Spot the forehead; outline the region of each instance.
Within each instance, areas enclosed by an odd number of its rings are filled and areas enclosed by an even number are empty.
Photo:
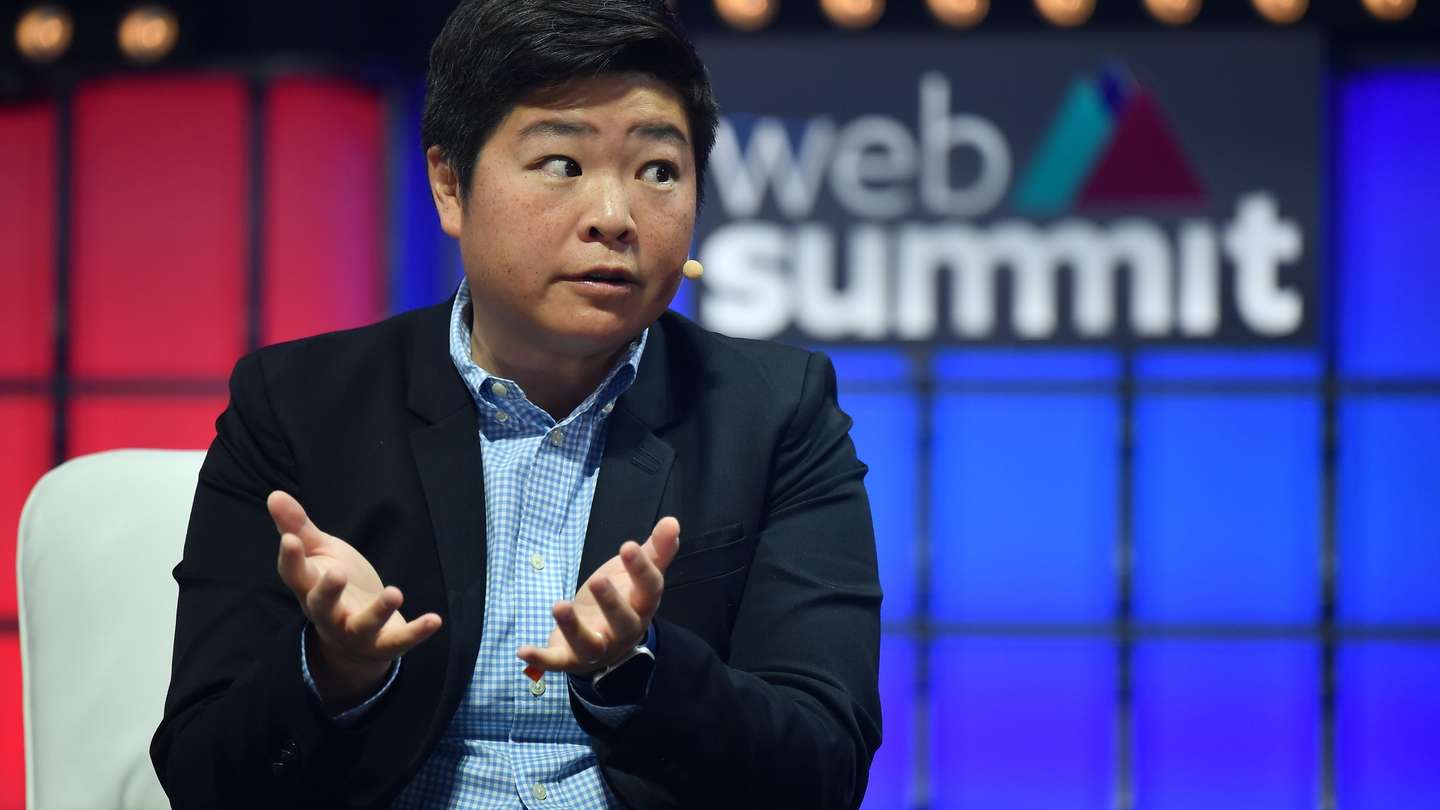
[[[628,128],[638,122],[662,122],[672,124],[689,139],[688,119],[678,91],[663,81],[648,74],[604,74],[603,75],[573,80],[556,86],[534,90],[516,103],[498,128],[499,133],[515,136],[538,121],[553,119],[586,123],[602,132],[611,127]]]

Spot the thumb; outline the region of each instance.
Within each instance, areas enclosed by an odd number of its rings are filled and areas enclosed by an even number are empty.
[[[265,504],[280,534],[290,533],[298,537],[307,552],[330,538],[310,521],[303,507],[294,497],[283,491],[277,490],[270,493]]]
[[[643,548],[663,574],[678,552],[680,528],[678,520],[670,515],[660,519],[652,531]]]

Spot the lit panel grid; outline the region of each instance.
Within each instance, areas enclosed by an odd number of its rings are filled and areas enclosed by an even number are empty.
[[[22,683],[19,639],[15,631],[0,632],[0,808],[19,810],[25,806],[25,779],[23,736]]]
[[[1440,375],[1440,317],[1440,273],[1436,273],[1436,256],[1440,256],[1440,228],[1436,228],[1434,190],[1440,187],[1440,160],[1436,160],[1436,132],[1440,130],[1440,73],[1392,71],[1357,73],[1338,82],[1335,141],[1343,158],[1336,162],[1335,200],[1338,344],[1341,373],[1347,377],[1415,377]]]
[[[849,393],[841,391],[840,406],[855,420],[851,433],[860,460],[869,466],[866,483],[874,525],[881,583],[883,591],[882,618],[888,620],[914,619],[916,608],[916,547],[919,542],[916,507],[918,446],[916,438],[919,407],[914,396],[901,394]]]
[[[53,448],[52,432],[53,407],[48,397],[0,397],[0,463],[0,560],[5,561],[5,572],[0,577],[0,622],[16,617],[15,547],[20,516],[25,500],[38,479],[51,467]]]
[[[1319,611],[1321,445],[1321,406],[1318,397],[1301,395],[1191,396],[1139,396],[1134,411],[1134,465],[1133,577],[1135,618],[1151,622],[1302,623],[1317,619]]]
[[[55,161],[56,114],[53,103],[0,106],[0,168],[0,177],[4,177],[4,191],[0,195],[0,245],[4,245],[4,291],[0,298],[0,377],[43,377],[53,370],[54,299],[56,166]]]
[[[940,381],[994,382],[999,383],[1022,381],[1065,382],[1100,382],[1117,380],[1121,366],[1119,355],[1112,351],[1079,350],[1003,349],[967,349],[937,352],[933,362],[934,376]]]
[[[150,395],[102,396],[79,396],[71,403],[70,452],[71,457],[107,450],[124,448],[207,449],[215,436],[214,424],[229,399],[223,395],[168,397]]]
[[[932,751],[933,805],[938,810],[994,810],[998,808],[1109,808],[1114,790],[1115,652],[1111,642],[1092,639],[966,638],[940,641],[935,645],[932,674]]]
[[[1339,405],[1337,481],[1338,612],[1342,621],[1354,623],[1440,623],[1440,396],[1382,397],[1345,397]]]
[[[72,373],[79,377],[224,378],[245,346],[248,231],[247,107],[245,86],[239,79],[224,77],[183,78],[154,76],[105,79],[82,85],[75,95],[73,113],[71,318]]]
[[[867,810],[888,810],[908,807],[914,771],[914,724],[917,644],[912,639],[886,634],[882,638],[880,664],[880,687],[883,723],[883,744],[876,754],[869,773],[869,781],[863,808]]]
[[[812,350],[823,351],[831,361],[842,386],[848,382],[862,383],[872,386],[877,383],[902,383],[911,378],[911,362],[904,352],[891,349],[840,349],[829,347],[812,347]]]
[[[1321,358],[1317,352],[1301,350],[1154,350],[1136,353],[1134,371],[1136,381],[1191,382],[1209,381],[1274,383],[1316,382],[1323,371]]]
[[[384,312],[382,213],[384,198],[383,158],[386,126],[380,94],[347,81],[303,78],[278,80],[270,85],[265,95],[264,124],[262,343],[271,343],[372,323]]]
[[[994,395],[939,396],[934,415],[932,585],[935,619],[968,622],[1094,622],[1111,620],[1117,600],[1113,560],[1117,535],[1119,404],[1114,396],[1096,394]]]
[[[1336,686],[1336,782],[1337,806],[1346,810],[1421,810],[1436,807],[1440,792],[1440,690],[1440,643],[1363,642],[1342,645],[1337,657]]]
[[[1137,643],[1133,653],[1135,806],[1151,810],[1312,810],[1319,805],[1320,763],[1320,651],[1312,641],[1239,640],[1207,641],[1176,639]]]

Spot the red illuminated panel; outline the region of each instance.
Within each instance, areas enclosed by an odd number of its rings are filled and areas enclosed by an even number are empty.
[[[214,437],[214,424],[229,399],[221,394],[213,396],[127,396],[98,395],[77,397],[73,402],[70,414],[70,454],[74,456],[120,448],[206,449]]]
[[[275,82],[268,93],[265,117],[263,342],[270,343],[373,322],[382,314],[382,211],[384,192],[382,177],[384,123],[382,101],[376,92],[348,82],[310,79],[288,79]]]
[[[23,737],[22,685],[18,635],[9,630],[0,632],[0,810],[20,810],[25,804]]]
[[[14,570],[16,537],[21,510],[30,491],[41,476],[50,468],[53,456],[52,423],[53,408],[48,399],[36,397],[0,397],[0,452],[0,559],[4,566],[0,581],[0,625],[16,616],[16,596]]]
[[[55,140],[56,118],[53,104],[0,105],[0,179],[0,245],[4,245],[4,287],[0,299],[0,376],[48,376],[53,366],[53,313],[55,225]]]
[[[247,91],[241,80],[229,78],[130,77],[100,80],[83,85],[75,96],[73,117],[72,372],[81,377],[142,376],[224,378],[245,346],[248,226]]]

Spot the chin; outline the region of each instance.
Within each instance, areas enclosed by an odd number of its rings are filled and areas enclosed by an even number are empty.
[[[591,356],[613,352],[644,330],[653,320],[613,317],[601,319],[574,319],[567,323],[541,325],[541,332],[549,336],[551,345],[562,352],[574,356]]]

